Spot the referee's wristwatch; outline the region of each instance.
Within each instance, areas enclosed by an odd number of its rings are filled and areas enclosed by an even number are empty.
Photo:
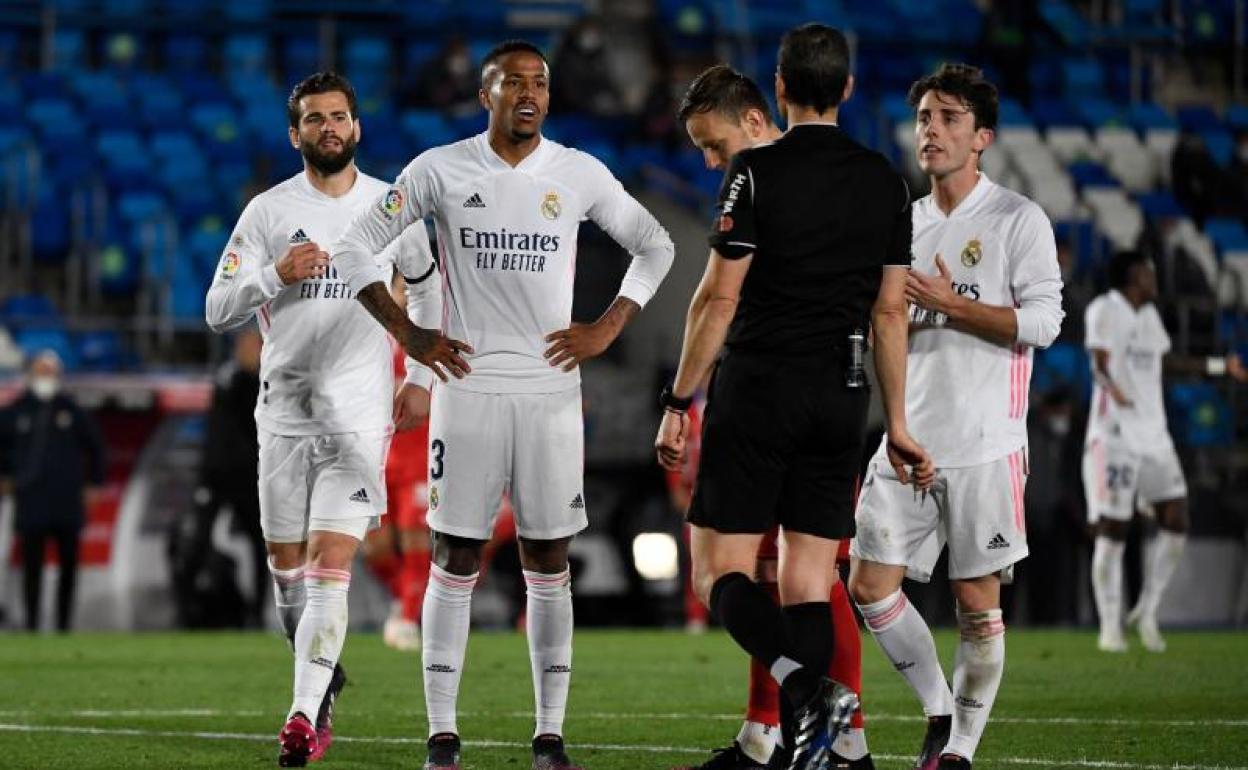
[[[694,400],[693,396],[686,397],[682,398],[675,395],[670,385],[664,388],[659,397],[659,403],[664,409],[683,414],[687,412],[691,406]]]

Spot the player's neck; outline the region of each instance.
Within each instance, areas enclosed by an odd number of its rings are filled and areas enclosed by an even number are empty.
[[[1134,310],[1138,310],[1148,302],[1141,292],[1138,292],[1128,287],[1120,290],[1123,296],[1133,308]]]
[[[938,208],[947,216],[969,195],[979,181],[980,176],[976,166],[967,166],[953,173],[940,177],[930,177],[933,198]]]
[[[521,139],[510,136],[501,131],[490,130],[488,138],[490,146],[498,157],[510,166],[515,167],[536,150],[541,140],[540,134],[535,134],[530,137]]]
[[[322,174],[311,166],[305,163],[305,174],[310,184],[319,192],[329,197],[340,197],[348,193],[354,186],[358,173],[356,168],[352,162],[340,171],[330,174]]]
[[[786,108],[786,123],[789,128],[805,123],[828,124],[837,124],[839,107],[833,107],[821,112],[810,107],[788,104]]]

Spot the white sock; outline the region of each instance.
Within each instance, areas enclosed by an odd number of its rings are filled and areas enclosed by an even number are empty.
[[[837,736],[833,743],[832,749],[838,756],[851,761],[859,760],[866,756],[869,752],[863,728],[851,728]]]
[[[760,764],[766,765],[774,752],[779,734],[779,727],[752,721],[745,721],[736,739],[743,753]]]
[[[429,736],[446,732],[458,734],[456,719],[457,698],[469,632],[472,595],[479,573],[466,576],[455,575],[434,564],[431,568],[430,578],[425,594],[422,613],[422,656],[424,691],[429,724]]]
[[[1004,638],[1005,629],[1000,608],[984,612],[959,614],[958,619],[961,635],[957,650],[953,681],[955,702],[950,739],[942,753],[953,753],[972,761],[986,724],[998,691],[1003,671],[1005,651]]]
[[[885,654],[910,685],[921,703],[926,716],[949,715],[953,710],[953,698],[939,661],[930,629],[916,609],[908,602],[903,592],[899,589],[886,598],[872,604],[858,605],[868,628]]]
[[[1181,558],[1187,539],[1187,534],[1160,529],[1154,539],[1144,561],[1144,579],[1138,606],[1144,616],[1155,616],[1166,588],[1176,569]]]
[[[1102,633],[1121,633],[1122,607],[1123,559],[1125,542],[1099,535],[1095,540],[1092,568],[1092,584]]]
[[[536,722],[534,735],[561,735],[568,697],[572,667],[573,609],[569,570],[548,574],[523,570],[527,593],[526,625],[534,689]]]
[[[288,718],[296,713],[303,713],[311,722],[315,720],[344,644],[348,621],[348,592],[350,581],[350,571],[310,567],[305,570],[306,604],[295,635],[295,660],[294,701]]]
[[[294,650],[296,631],[305,606],[307,594],[304,581],[304,567],[299,567],[287,570],[280,570],[274,567],[272,557],[267,562],[273,580],[276,612],[280,626],[290,645]]]

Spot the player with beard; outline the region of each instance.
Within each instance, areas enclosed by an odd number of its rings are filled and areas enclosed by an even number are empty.
[[[295,86],[288,100],[289,141],[303,156],[304,171],[252,199],[239,218],[206,298],[207,324],[219,333],[257,318],[264,338],[260,389],[254,415],[258,426],[260,515],[274,584],[278,619],[295,655],[293,704],[280,735],[279,766],[300,766],[320,758],[332,740],[332,709],[346,678],[338,664],[347,626],[347,595],[352,561],[363,537],[387,510],[382,472],[391,435],[393,388],[389,341],[353,299],[353,293],[340,278],[322,245],[334,242],[356,214],[386,189],[383,182],[360,173],[352,162],[361,131],[353,88],[344,78],[332,73],[317,73]],[[416,231],[380,256],[390,270],[396,269],[415,286],[408,304],[421,326],[437,326],[437,303],[421,302],[421,295],[438,284],[426,236]],[[421,364],[452,363],[456,346],[437,333],[413,325],[407,347]],[[428,368],[409,365],[409,386],[399,393],[404,411],[419,411],[432,377]]]
[[[514,510],[527,595],[526,620],[536,708],[532,767],[536,770],[571,769],[562,734],[572,668],[573,624],[568,552],[572,537],[587,525],[583,483],[583,429],[578,364],[602,353],[655,292],[671,264],[674,246],[662,227],[595,158],[542,137],[541,128],[549,107],[550,70],[539,48],[522,41],[508,41],[489,51],[482,63],[479,102],[490,114],[485,133],[422,153],[407,166],[389,191],[363,212],[333,248],[334,261],[365,307],[406,347],[411,344],[412,323],[391,298],[374,255],[428,218],[436,224],[444,282],[444,331],[474,346],[455,371],[472,371],[466,378],[434,387],[429,428],[429,526],[433,534],[433,564],[422,615],[424,685],[429,724],[427,769],[448,770],[460,767],[456,704],[468,636],[472,593],[502,495],[508,490]],[[578,224],[588,217],[634,256],[616,298],[596,322],[571,324]]]
[[[694,145],[702,151],[707,168],[722,171],[739,151],[778,140],[783,135],[772,119],[769,107],[757,83],[722,63],[706,70],[691,83],[678,114]],[[713,757],[696,770],[746,770],[785,766],[789,753],[777,743],[781,699],[779,689],[767,669],[751,658],[746,719],[731,748],[715,750]],[[842,581],[836,580],[830,599],[835,639],[828,676],[861,694],[861,639],[855,615]],[[874,767],[866,742],[862,708],[857,709],[848,729],[837,736],[833,745],[833,766],[864,770]],[[777,528],[769,531],[758,550],[756,578],[779,604]],[[837,564],[848,563],[848,540],[843,541]],[[694,423],[690,428],[690,443],[696,442],[700,427]],[[691,444],[689,464],[696,466],[696,450]],[[689,413],[691,422],[699,422],[692,408]]]

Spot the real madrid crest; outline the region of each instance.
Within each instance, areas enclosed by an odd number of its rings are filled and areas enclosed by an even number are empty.
[[[961,261],[964,266],[969,268],[977,265],[982,259],[983,254],[981,243],[978,239],[971,239],[966,245],[961,253]]]
[[[557,192],[548,192],[541,203],[540,210],[543,216],[548,219],[553,220],[557,219],[561,213],[561,204]]]

